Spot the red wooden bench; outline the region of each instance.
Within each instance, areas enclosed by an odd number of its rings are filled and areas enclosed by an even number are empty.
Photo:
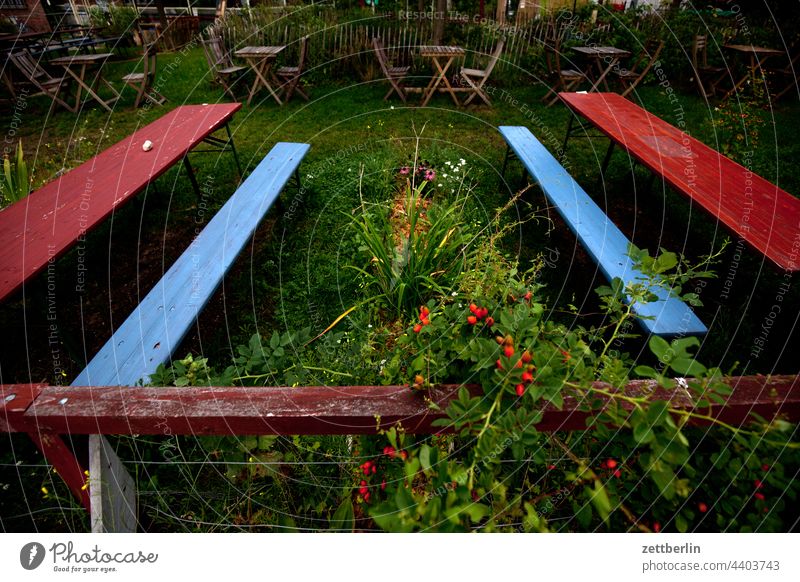
[[[222,387],[188,387],[50,386],[38,384],[0,385],[0,432],[26,432],[86,508],[90,508],[85,470],[62,436],[75,434],[136,435],[274,435],[375,434],[379,428],[389,428],[401,420],[406,432],[428,434],[440,432],[432,423],[444,414],[431,408],[430,402],[434,402],[443,410],[456,395],[460,385],[435,386],[426,396],[405,386]],[[739,427],[753,420],[755,413],[766,420],[779,417],[794,422],[800,420],[800,376],[749,376],[729,378],[725,382],[733,389],[719,401],[709,398],[710,406],[698,410],[711,417]],[[565,431],[586,430],[586,414],[577,398],[566,394],[560,410],[548,404],[537,429],[541,431]],[[657,388],[650,380],[636,380],[624,387],[626,395],[669,401],[677,409],[694,410],[697,405],[680,380],[674,389]],[[480,394],[480,388],[473,387],[474,394]]]
[[[630,101],[615,93],[559,93],[560,98],[571,110],[585,119],[611,140],[603,166],[605,170],[615,145],[621,148],[656,175],[662,177],[671,187],[699,205],[752,247],[782,269],[793,272],[800,270],[800,200]],[[564,145],[573,133],[573,116],[571,116]]]
[[[116,209],[132,199],[147,187],[149,183],[183,159],[195,190],[199,191],[187,154],[203,141],[218,150],[230,150],[236,155],[228,123],[242,104],[221,104],[180,106],[18,202],[0,211],[0,301],[5,300],[46,267],[49,261],[69,250],[83,235],[97,226]],[[224,127],[227,131],[227,139],[216,138],[212,134]],[[145,152],[142,147],[148,139],[153,145],[151,150]]]

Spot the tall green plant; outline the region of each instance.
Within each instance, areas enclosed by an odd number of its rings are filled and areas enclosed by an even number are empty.
[[[14,165],[6,155],[3,164],[3,176],[0,182],[0,199],[3,205],[7,205],[12,204],[26,197],[30,192],[30,184],[27,167],[23,157],[22,144],[20,140],[17,147]]]
[[[370,259],[365,268],[353,267],[364,276],[367,288],[378,292],[370,298],[380,301],[398,317],[413,310],[436,294],[442,295],[450,292],[463,269],[474,259],[474,249],[470,246],[471,237],[462,227],[463,196],[451,202],[423,204],[423,194],[428,182],[423,182],[415,186],[407,185],[404,205],[405,219],[398,229],[392,224],[389,213],[385,208],[368,209],[362,204],[361,214],[353,219],[353,225],[362,244],[361,249]]]

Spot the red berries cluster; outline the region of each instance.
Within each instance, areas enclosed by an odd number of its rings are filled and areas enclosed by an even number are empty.
[[[389,446],[384,447],[383,451],[384,455],[389,456],[387,457],[394,458],[399,457],[404,460],[406,460],[408,455],[406,451],[402,450],[398,453],[394,447],[389,445]]]
[[[420,322],[415,325],[413,329],[415,333],[419,333],[422,330],[423,326],[426,326],[430,324],[430,320],[429,318],[430,312],[429,308],[423,305],[424,306],[420,306],[420,314],[419,316]]]
[[[522,383],[515,385],[515,393],[520,397],[524,395],[526,389],[526,385],[532,383],[534,379],[533,372],[536,367],[531,364],[532,356],[529,351],[525,350],[521,355],[514,365],[514,368],[521,369],[525,368],[522,374]],[[503,346],[503,355],[508,359],[513,358],[516,353],[513,337],[509,334],[504,337],[498,335],[495,339],[499,345]],[[496,363],[497,369],[504,370],[502,359],[497,359]]]
[[[479,307],[474,303],[469,305],[469,309],[472,314],[473,315],[467,316],[467,322],[471,325],[476,325],[477,323],[485,318],[485,323],[488,327],[492,327],[494,324],[494,320],[492,317],[488,317],[488,309],[484,307]]]
[[[612,471],[613,477],[620,478],[622,474],[620,469],[618,468],[619,464],[615,459],[609,458],[601,463],[600,466],[603,469],[607,469]]]
[[[377,473],[377,467],[373,461],[367,461],[359,466],[365,476]]]

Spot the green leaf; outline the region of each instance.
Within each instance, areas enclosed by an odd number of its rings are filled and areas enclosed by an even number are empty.
[[[477,523],[487,515],[490,513],[490,507],[484,504],[476,503],[471,503],[464,508],[472,523]]]
[[[351,498],[349,496],[344,499],[335,512],[331,520],[330,530],[348,531],[351,532],[354,530],[354,510]]]
[[[639,444],[646,444],[652,441],[655,436],[650,426],[647,422],[642,422],[635,425],[633,431],[634,440]]]
[[[604,522],[608,523],[608,518],[611,512],[611,503],[606,489],[600,480],[595,481],[593,490],[587,487],[585,490],[596,510]]]
[[[686,519],[680,514],[678,514],[675,519],[675,525],[677,530],[681,533],[685,533],[688,529],[689,525]]]
[[[649,346],[654,355],[662,362],[667,363],[671,354],[671,349],[666,340],[656,335],[652,335],[649,341]]]
[[[431,448],[427,445],[422,445],[420,449],[419,456],[419,460],[423,471],[427,472],[431,470],[430,456]]]

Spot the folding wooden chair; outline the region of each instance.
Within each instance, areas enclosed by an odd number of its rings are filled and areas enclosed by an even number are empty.
[[[282,87],[284,91],[284,102],[288,101],[296,90],[306,101],[309,101],[309,97],[304,91],[302,87],[299,83],[303,72],[307,50],[308,36],[304,36],[300,41],[299,56],[297,66],[291,67],[284,66],[279,68],[275,71],[275,75],[282,81]]]
[[[59,96],[64,91],[68,90],[69,86],[69,81],[65,76],[57,77],[53,76],[41,66],[37,60],[33,57],[27,49],[9,55],[11,60],[16,67],[24,76],[26,81],[30,83],[40,91],[33,95],[46,95],[50,97],[52,101],[74,113],[77,109]]]
[[[653,65],[658,59],[665,45],[664,41],[655,39],[651,39],[646,42],[642,50],[633,61],[631,69],[618,69],[613,71],[624,88],[622,95],[624,97],[634,90],[639,83],[646,77]]]
[[[708,98],[716,94],[719,90],[718,85],[720,84],[727,73],[727,68],[709,66],[707,59],[707,37],[704,35],[695,35],[692,47],[692,64],[696,81],[702,97]]]
[[[769,69],[768,73],[774,77],[780,77],[785,84],[772,97],[773,101],[777,101],[790,91],[798,87],[798,76],[800,73],[800,40],[797,40],[789,51],[789,62],[785,67],[776,69]]]
[[[560,60],[561,38],[557,38],[550,40],[546,40],[544,44],[546,63],[549,78],[552,84],[549,91],[541,100],[546,101],[552,93],[554,96],[547,104],[548,107],[553,105],[559,99],[558,93],[562,91],[567,92],[573,91],[576,88],[583,82],[589,80],[584,72],[574,69],[562,69]]]
[[[402,82],[408,75],[410,71],[410,67],[395,67],[389,66],[389,62],[385,51],[381,41],[376,36],[373,40],[374,50],[382,71],[385,77],[390,83],[391,87],[384,98],[385,102],[395,91],[399,95],[402,101],[406,103],[406,92]]]
[[[144,99],[156,105],[161,105],[166,102],[166,98],[153,88],[156,76],[157,60],[157,52],[156,41],[145,46],[143,58],[144,64],[142,73],[131,73],[122,77],[122,81],[137,91],[137,95],[134,107],[138,108],[140,104]]]
[[[232,89],[233,84],[242,76],[248,67],[233,64],[226,50],[220,37],[212,37],[208,39],[201,39],[201,43],[212,75],[212,81],[218,84],[235,100],[237,98]]]
[[[490,100],[483,90],[484,85],[488,79],[502,52],[504,45],[504,40],[500,38],[489,60],[486,68],[482,70],[462,67],[460,71],[461,77],[471,90],[469,97],[465,100],[464,105],[468,105],[475,97],[480,97],[488,106],[492,105]]]

